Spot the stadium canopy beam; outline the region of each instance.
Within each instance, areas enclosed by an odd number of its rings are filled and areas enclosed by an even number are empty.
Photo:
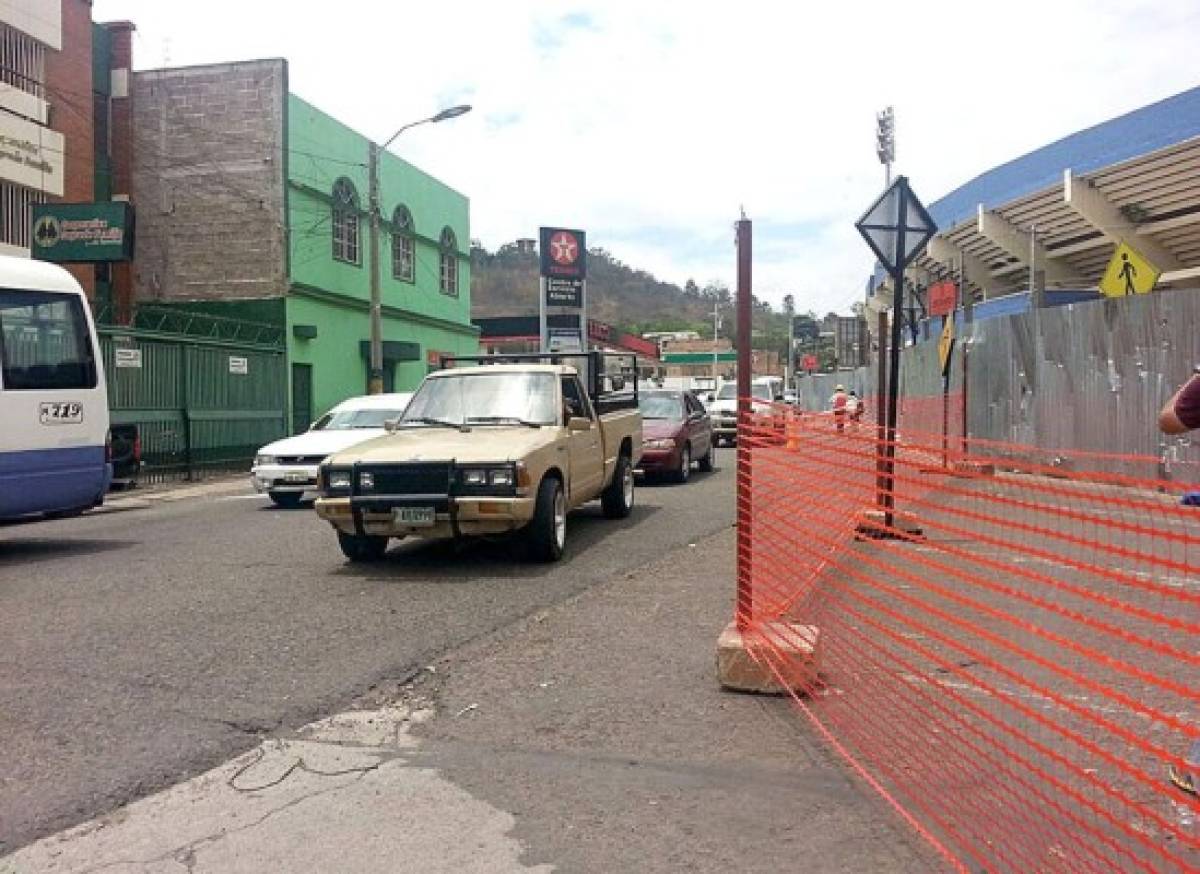
[[[1053,257],[1049,256],[1043,243],[1039,240],[1031,242],[1031,233],[1019,228],[998,214],[987,210],[982,203],[978,205],[977,232],[996,246],[1028,267],[1032,256],[1036,260],[1035,269],[1043,271],[1046,283],[1067,284],[1077,281],[1068,265]]]
[[[1115,245],[1137,233],[1136,225],[1123,216],[1117,206],[1087,180],[1076,175],[1068,168],[1064,171],[1063,188],[1063,200],[1080,216]],[[1138,234],[1138,239],[1130,244],[1161,271],[1167,272],[1180,270],[1184,267],[1173,254],[1151,237]]]
[[[961,266],[966,275],[966,283],[975,285],[981,289],[985,300],[994,296],[998,288],[990,268],[980,259],[944,237],[936,234],[930,241],[927,247],[927,254],[929,258],[942,264],[957,272]]]

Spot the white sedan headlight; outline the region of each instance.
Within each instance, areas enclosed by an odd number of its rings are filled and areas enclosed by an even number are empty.
[[[260,454],[255,456],[254,465],[256,467],[276,464],[276,457],[271,455]]]

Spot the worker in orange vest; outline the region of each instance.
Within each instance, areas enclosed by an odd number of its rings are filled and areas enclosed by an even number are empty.
[[[842,384],[836,386],[835,391],[830,400],[830,405],[833,412],[837,430],[840,434],[844,430],[847,411],[848,397]]]

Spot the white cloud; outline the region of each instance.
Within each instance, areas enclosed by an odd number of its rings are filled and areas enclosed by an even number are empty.
[[[802,309],[844,309],[859,296],[872,259],[850,225],[883,184],[873,153],[873,114],[888,102],[896,106],[899,167],[930,202],[981,171],[1079,129],[1198,84],[1187,63],[1200,37],[1200,7],[1193,0],[1014,2],[990,5],[955,2],[800,4],[750,2],[710,9],[697,3],[591,0],[570,6],[541,0],[422,5],[343,0],[337,4],[209,2],[202,7],[148,0],[95,0],[95,18],[132,18],[139,26],[135,65],[160,66],[167,38],[171,64],[286,55],[294,91],[368,134],[385,138],[397,125],[463,99],[477,110],[453,123],[406,132],[394,150],[471,196],[473,233],[491,247],[557,222],[588,228],[591,242],[668,280],[734,278],[732,225],[742,204],[756,224],[756,292],[774,301],[793,291]]]

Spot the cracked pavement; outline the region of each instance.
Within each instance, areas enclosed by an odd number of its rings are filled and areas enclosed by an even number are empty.
[[[363,695],[394,691],[440,655],[732,523],[732,470],[697,476],[687,487],[644,487],[632,518],[614,523],[591,506],[571,516],[566,560],[554,566],[529,565],[503,543],[477,543],[462,547],[401,543],[376,567],[347,566],[332,532],[309,508],[278,510],[235,483],[194,490],[190,497],[75,519],[0,526],[0,739],[0,855],[209,769],[257,746],[263,734],[289,731],[350,706]]]
[[[275,511],[241,495],[223,495],[81,520],[0,529],[0,635],[12,643],[0,657],[0,694],[17,705],[0,712],[0,732],[14,742],[0,769],[0,839],[9,842],[0,873],[114,871],[123,874],[311,870],[396,871],[768,872],[782,869],[928,871],[939,865],[812,737],[787,700],[722,693],[714,681],[715,641],[732,608],[732,470],[720,470],[682,487],[643,487],[634,517],[615,524],[589,509],[570,519],[568,558],[557,566],[526,565],[501,544],[448,547],[400,546],[377,568],[343,565],[330,535],[309,511]]]

